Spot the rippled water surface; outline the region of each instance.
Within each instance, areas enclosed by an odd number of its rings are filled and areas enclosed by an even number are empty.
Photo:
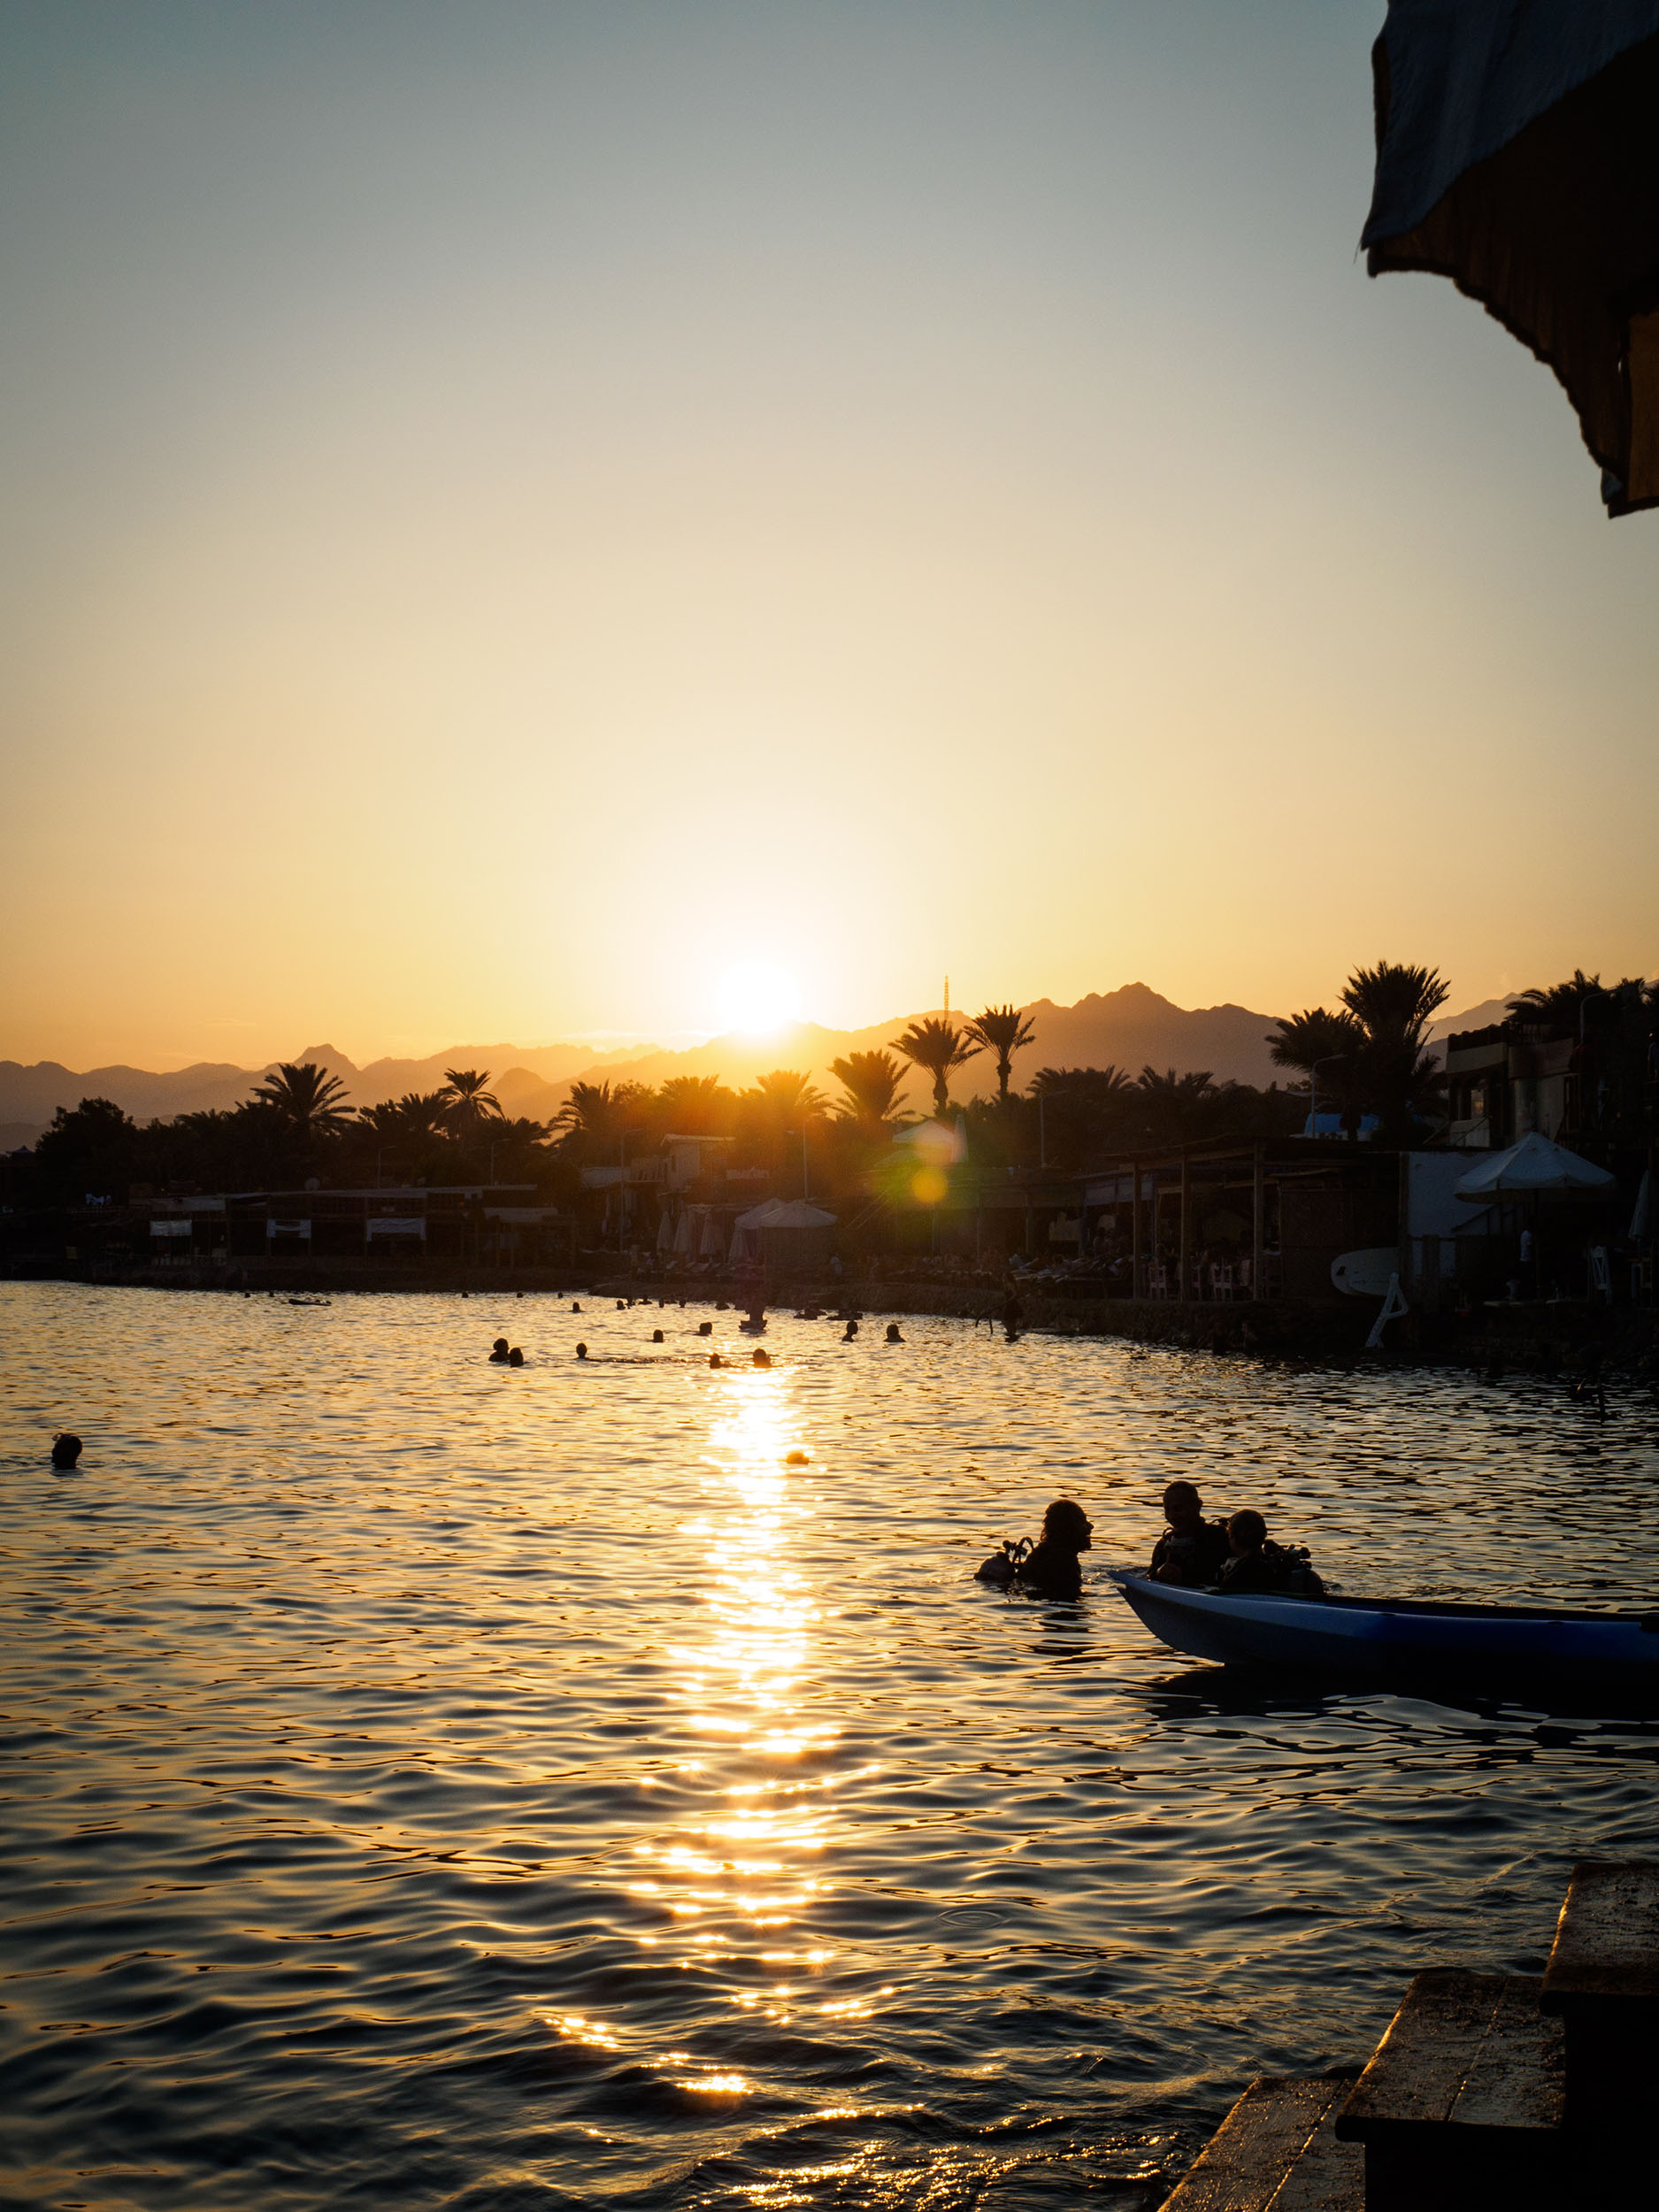
[[[1362,2058],[1414,1970],[1432,1962],[1537,1970],[1571,1860],[1589,1848],[1653,1850],[1656,1728],[1637,1721],[1240,1685],[1155,1646],[1103,1580],[1103,1563],[1146,1555],[1164,1480],[1194,1474],[1213,1508],[1255,1502],[1345,1588],[1654,1601],[1659,1425],[1650,1400],[1618,1402],[1603,1425],[1552,1386],[1488,1386],[1453,1374],[1333,1374],[907,1319],[902,1348],[775,1317],[771,1371],[708,1370],[696,1310],[569,1312],[553,1298],[357,1297],[305,1310],[273,1299],[2,1285],[5,1752],[0,2202],[42,2207],[923,2207],[1151,2204],[1250,2075]],[[998,1597],[970,1579],[979,1558],[1068,1491],[1094,1514],[1097,1562],[1078,1606]],[[80,1471],[50,1471],[49,1432],[69,1424],[88,1440]],[[522,1372],[483,1363],[498,1329],[526,1348]],[[715,1342],[747,1351],[725,1313]]]

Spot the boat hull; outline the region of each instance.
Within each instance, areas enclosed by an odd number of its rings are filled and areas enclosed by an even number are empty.
[[[1178,1653],[1225,1663],[1377,1678],[1434,1678],[1468,1682],[1590,1686],[1617,1697],[1659,1697],[1659,1616],[1600,1615],[1530,1608],[1464,1606],[1423,1601],[1316,1600],[1270,1594],[1227,1595],[1155,1583],[1144,1576],[1115,1570],[1112,1577],[1128,1604],[1153,1634]]]

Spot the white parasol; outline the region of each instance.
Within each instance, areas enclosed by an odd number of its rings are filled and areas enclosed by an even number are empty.
[[[1540,1197],[1551,1194],[1591,1196],[1608,1194],[1617,1186],[1614,1175],[1534,1132],[1467,1173],[1455,1185],[1454,1194],[1464,1202],[1490,1205],[1505,1197]]]

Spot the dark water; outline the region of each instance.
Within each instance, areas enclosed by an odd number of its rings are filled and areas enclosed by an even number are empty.
[[[922,2207],[1150,2204],[1250,2074],[1361,2058],[1420,1964],[1538,1967],[1570,1862],[1586,1849],[1654,1849],[1655,1727],[1580,1715],[1244,1690],[1162,1653],[1097,1576],[1075,1608],[998,1598],[967,1578],[982,1553],[1071,1490],[1094,1515],[1097,1561],[1145,1555],[1164,1480],[1195,1473],[1217,1506],[1256,1502],[1346,1588],[1654,1601],[1659,1420],[1645,1399],[1598,1423],[1558,1391],[1424,1375],[1345,1377],[907,1320],[905,1347],[841,1346],[829,1325],[773,1322],[772,1371],[709,1372],[687,1312],[568,1315],[550,1299],[357,1298],[308,1312],[270,1300],[2,1286],[5,1747],[0,2203],[46,2207]],[[47,1433],[69,1421],[89,1442],[79,1473],[46,1467]],[[532,1355],[522,1373],[481,1363],[499,1327]],[[576,1336],[641,1363],[573,1364]]]

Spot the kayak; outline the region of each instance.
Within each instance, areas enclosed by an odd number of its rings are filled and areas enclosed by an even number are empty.
[[[1600,1690],[1624,1698],[1659,1694],[1659,1614],[1578,1611],[1525,1605],[1483,1605],[1437,1601],[1254,1594],[1234,1595],[1154,1582],[1141,1572],[1110,1571],[1125,1601],[1156,1638],[1180,1654],[1220,1663],[1366,1676],[1455,1678],[1506,1686],[1519,1680]]]

